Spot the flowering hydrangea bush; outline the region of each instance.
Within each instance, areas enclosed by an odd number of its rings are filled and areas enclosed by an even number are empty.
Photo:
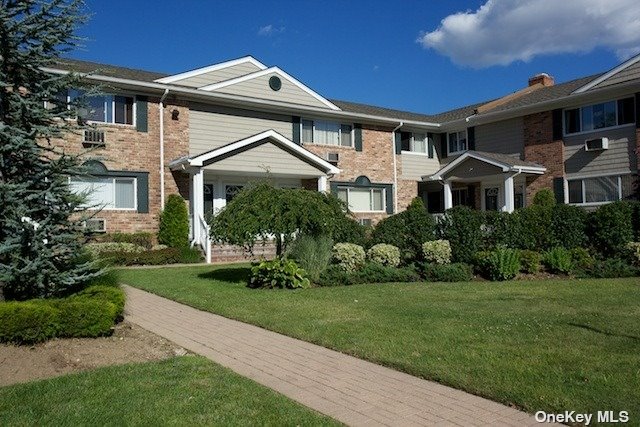
[[[451,262],[452,252],[450,242],[447,240],[436,240],[424,242],[422,246],[423,254],[425,261],[437,264],[448,264]]]
[[[400,252],[399,248],[393,245],[381,243],[373,246],[367,251],[367,256],[368,260],[385,266],[397,267],[400,263]]]

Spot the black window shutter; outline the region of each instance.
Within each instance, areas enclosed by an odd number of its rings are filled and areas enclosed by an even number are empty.
[[[440,136],[441,143],[441,147],[440,158],[443,159],[447,157],[447,134],[445,133],[441,133]]]
[[[434,158],[434,153],[433,138],[433,134],[431,133],[427,133],[427,141],[428,157],[430,158]]]
[[[640,128],[640,93],[636,93],[635,96],[635,120],[636,128]]]
[[[137,187],[137,211],[140,213],[149,213],[149,192],[148,177],[148,173],[140,173],[136,175]]]
[[[292,119],[292,138],[294,143],[298,145],[301,145],[301,118],[298,116],[293,116]]]
[[[563,136],[562,117],[562,109],[554,109],[552,112],[552,119],[553,139],[554,141],[561,140]]]
[[[362,130],[362,125],[355,122],[354,127],[354,144],[355,150],[360,152],[363,151]]]
[[[564,198],[564,178],[562,177],[555,177],[553,180],[553,189],[557,203],[562,204],[564,204],[565,199]]]
[[[148,132],[148,100],[146,96],[136,96],[136,127],[137,131],[142,132]]]
[[[475,150],[475,127],[469,127],[467,130],[467,135],[468,149],[471,150]]]
[[[395,140],[395,153],[397,154],[401,154],[402,147],[401,140],[401,133],[398,131],[396,131],[394,136]]]

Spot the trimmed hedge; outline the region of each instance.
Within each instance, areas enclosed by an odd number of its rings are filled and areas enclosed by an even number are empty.
[[[422,277],[426,280],[434,282],[462,282],[471,281],[473,277],[472,267],[470,265],[463,263],[443,264],[423,263],[419,265]]]
[[[360,270],[349,272],[344,270],[337,265],[332,265],[323,272],[317,284],[320,286],[340,286],[369,283],[371,284],[380,283],[403,282],[415,282],[420,281],[420,276],[412,267],[394,267],[386,266],[373,262],[369,262],[363,266]]]
[[[6,302],[0,303],[0,342],[6,342],[20,344],[41,342],[56,337],[92,337],[108,335],[117,319],[121,317],[124,306],[124,293],[120,288],[101,286],[93,286],[81,292],[62,299],[42,299],[17,302]]]
[[[589,233],[592,244],[604,257],[613,257],[620,256],[625,250],[627,244],[634,240],[634,228],[633,221],[636,204],[626,201],[620,201],[604,205],[599,207],[596,211],[592,212],[589,218]]]
[[[553,247],[560,246],[569,249],[586,246],[587,238],[586,232],[587,218],[587,213],[583,208],[576,206],[564,204],[556,204],[551,211],[551,219],[549,227],[549,244]]]
[[[141,265],[162,265],[180,263],[188,264],[202,262],[202,254],[195,248],[170,248],[146,251],[137,253],[124,252],[118,251],[101,253],[100,257],[112,265],[122,266]]]
[[[148,250],[152,249],[154,242],[154,237],[152,233],[148,232],[141,232],[129,233],[115,232],[96,236],[92,239],[100,243],[110,242],[121,243],[130,243]]]
[[[445,212],[439,224],[439,233],[442,239],[449,241],[452,251],[452,260],[456,262],[472,263],[475,255],[480,249],[483,239],[481,227],[482,225],[482,212],[470,208],[465,206],[457,206]]]

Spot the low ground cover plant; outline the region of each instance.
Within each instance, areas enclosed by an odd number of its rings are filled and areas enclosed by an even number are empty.
[[[373,262],[368,262],[358,270],[351,271],[347,271],[338,265],[332,265],[327,268],[317,283],[320,286],[341,286],[370,283],[370,284],[400,282],[415,282],[421,280],[420,276],[413,267],[397,267],[385,266],[379,263]]]
[[[469,264],[461,263],[439,264],[425,262],[417,265],[423,279],[433,282],[462,282],[471,281],[473,278],[473,269]]]
[[[282,289],[284,288],[289,289],[306,288],[310,286],[310,281],[304,269],[300,268],[295,261],[281,257],[276,257],[275,259],[262,261],[252,266],[249,280],[248,287],[252,288],[273,289],[277,288]]]

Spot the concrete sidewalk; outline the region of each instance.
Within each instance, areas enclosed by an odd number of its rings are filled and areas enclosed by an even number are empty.
[[[464,392],[387,368],[328,349],[250,325],[198,310],[135,288],[124,286],[127,295],[126,318],[146,329],[257,382],[281,393],[290,398],[346,424],[355,426],[366,425],[452,425],[473,426],[480,425],[507,426],[539,425],[530,414]]]

